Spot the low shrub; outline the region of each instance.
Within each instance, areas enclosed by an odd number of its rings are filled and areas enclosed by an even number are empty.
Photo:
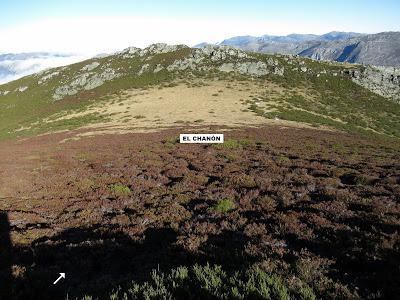
[[[253,176],[252,176],[245,174],[243,174],[233,175],[230,181],[235,187],[240,188],[253,188],[257,187],[257,184]]]
[[[233,200],[229,199],[222,199],[224,200],[219,200],[212,208],[212,210],[222,213],[226,213],[235,209],[236,207],[236,205]]]
[[[244,139],[242,140],[228,139],[223,142],[225,143],[217,144],[213,144],[212,146],[217,149],[241,149],[246,146],[250,145],[251,142],[248,140]]]
[[[284,282],[279,276],[273,274],[269,274],[257,267],[245,271],[229,274],[222,269],[221,266],[207,264],[206,266],[195,265],[191,267],[179,267],[166,274],[158,271],[152,271],[150,280],[143,283],[132,282],[126,289],[119,288],[110,295],[109,299],[116,300],[122,299],[126,300],[131,299],[190,299],[194,300],[201,299],[266,299],[287,300],[291,299],[291,294]],[[312,300],[316,298],[311,289],[307,287],[302,291],[292,291],[297,296],[302,296],[301,299]],[[89,295],[82,299],[92,299]]]
[[[119,184],[115,184],[111,186],[110,189],[116,196],[121,196],[121,197],[130,195],[131,193],[131,189],[127,186]]]
[[[353,172],[351,173],[347,173],[340,176],[340,179],[342,183],[350,185],[365,185],[369,184],[369,179],[365,176],[364,175]]]

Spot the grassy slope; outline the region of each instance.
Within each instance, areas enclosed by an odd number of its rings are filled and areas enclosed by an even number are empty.
[[[60,71],[59,75],[53,77],[44,84],[39,85],[38,81],[41,76],[31,75],[9,83],[0,86],[0,91],[12,91],[8,94],[0,97],[0,139],[12,137],[30,135],[55,130],[76,128],[92,122],[101,121],[97,116],[92,116],[79,119],[65,121],[62,123],[53,124],[50,128],[48,124],[41,123],[43,119],[63,110],[70,110],[83,109],[93,101],[105,100],[114,94],[122,90],[129,88],[142,88],[149,85],[167,81],[172,79],[171,75],[166,72],[160,72],[156,74],[144,74],[141,76],[131,76],[140,70],[142,63],[136,58],[130,58],[124,59],[121,57],[111,56],[99,59],[92,59],[68,66],[65,70],[62,67],[53,69],[50,73]],[[67,97],[59,101],[54,101],[52,98],[55,89],[59,86],[67,83],[78,74],[81,68],[95,61],[99,62],[102,65],[107,64],[115,70],[122,74],[122,76],[95,89],[88,91],[83,91],[75,95]],[[182,57],[186,52],[181,50],[174,53],[169,53],[162,55],[157,55],[151,60],[158,63],[163,61],[166,64],[171,63],[176,59]],[[22,127],[29,127],[34,122],[38,122],[33,128],[20,132],[15,130]],[[28,86],[27,90],[23,92],[15,92],[16,88]]]
[[[176,76],[164,70],[155,74],[151,72],[138,76],[137,74],[144,63],[154,66],[160,64],[167,66],[176,60],[185,57],[193,50],[186,48],[174,52],[155,55],[144,62],[137,58],[124,58],[120,56],[113,56],[85,61],[72,65],[67,68],[58,68],[53,71],[60,71],[59,75],[52,78],[43,85],[39,85],[37,81],[41,76],[31,75],[10,83],[0,86],[0,91],[13,91],[5,96],[0,96],[0,139],[19,136],[27,136],[50,131],[76,128],[90,123],[106,121],[106,117],[93,114],[88,116],[46,124],[43,119],[61,111],[82,110],[94,101],[106,101],[119,92],[131,88],[140,88],[173,80]],[[400,137],[400,125],[398,121],[400,114],[400,106],[370,92],[340,75],[334,77],[332,73],[337,73],[346,68],[356,68],[356,66],[317,62],[302,58],[286,59],[282,56],[277,56],[254,54],[257,59],[266,60],[272,57],[278,60],[281,66],[285,67],[285,76],[268,75],[267,79],[279,84],[285,91],[278,99],[270,97],[267,89],[261,99],[268,104],[263,107],[258,107],[255,100],[248,101],[249,109],[268,118],[277,118],[308,123],[316,126],[325,125],[342,130],[367,134],[378,133],[393,137]],[[93,61],[98,61],[101,66],[108,65],[123,76],[108,82],[93,90],[81,92],[73,96],[69,96],[59,101],[52,100],[52,96],[56,88],[71,81],[74,77],[80,73],[80,69]],[[216,74],[212,73],[206,74],[198,73],[197,76],[217,76],[221,78],[229,76],[228,74]],[[28,89],[24,92],[14,92],[17,88],[28,85]],[[307,67],[308,71],[304,73],[293,68]],[[236,79],[245,80],[249,79],[238,75]],[[328,74],[315,75],[324,70]],[[22,131],[15,130],[22,127],[27,127]]]
[[[342,76],[332,76],[333,73],[338,73],[347,67],[326,63],[322,63],[309,60],[304,60],[308,69],[315,71],[323,69],[328,70],[327,74],[321,74],[318,78],[315,74],[296,72],[292,71],[288,68],[284,78],[275,78],[275,80],[285,87],[293,87],[305,89],[313,99],[311,100],[297,92],[288,92],[283,99],[287,105],[283,107],[278,108],[276,113],[268,113],[264,115],[271,118],[275,116],[285,119],[313,124],[327,125],[342,130],[367,134],[371,134],[371,131],[382,133],[388,136],[400,137],[400,124],[398,121],[400,114],[400,105],[399,105],[371,92],[364,88],[356,84],[347,78]],[[355,68],[355,66],[347,66],[351,68]],[[332,119],[341,120],[336,121]]]

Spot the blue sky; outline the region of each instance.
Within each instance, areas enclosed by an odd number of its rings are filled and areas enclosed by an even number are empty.
[[[127,45],[135,45],[142,46],[149,43],[159,41],[191,44],[206,40],[211,42],[237,35],[285,34],[294,33],[315,33],[319,34],[334,30],[373,33],[384,31],[400,31],[400,1],[392,0],[358,0],[314,1],[304,0],[300,1],[288,0],[273,1],[259,0],[218,0],[187,1],[172,0],[166,1],[154,0],[150,1],[104,0],[70,0],[66,1],[48,0],[37,1],[29,0],[0,0],[0,35],[4,46],[0,45],[0,52],[24,50],[54,47],[54,42],[50,45],[50,41],[56,34],[57,30],[65,35],[65,46],[60,39],[60,50],[68,50],[68,43],[81,42],[85,52],[94,51],[94,47],[101,46],[99,50],[108,51],[113,49],[107,39],[115,44],[115,48]],[[90,45],[85,43],[84,36],[96,29],[106,31],[103,35],[93,36],[93,39],[102,38],[104,46],[94,40],[93,49],[89,49]],[[24,44],[17,39],[30,39]],[[116,39],[113,33],[120,35],[121,41]],[[30,35],[35,35],[38,41],[36,42]],[[128,37],[126,27],[131,29]],[[107,22],[108,28],[102,27]],[[4,37],[9,39],[4,42]],[[51,31],[48,27],[53,27]]]
[[[285,21],[295,19],[300,22],[312,19],[318,22],[327,22],[353,24],[355,28],[360,23],[365,25],[365,31],[399,30],[400,1],[392,0],[356,0],[316,1],[304,0],[300,1],[288,0],[275,1],[255,0],[221,0],[217,1],[205,0],[200,1],[164,0],[141,1],[115,0],[69,0],[65,1],[53,0],[36,1],[32,0],[0,0],[0,26],[11,26],[22,22],[33,21],[43,18],[77,16],[133,15],[148,16],[169,16],[180,17],[185,16],[219,18],[238,18],[263,20],[268,19]]]

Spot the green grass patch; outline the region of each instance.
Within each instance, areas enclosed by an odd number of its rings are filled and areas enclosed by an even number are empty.
[[[217,201],[213,206],[211,210],[222,213],[226,213],[236,209],[236,205],[234,201],[230,199],[225,199]]]
[[[115,184],[111,186],[110,189],[116,196],[125,197],[123,196],[128,196],[132,193],[130,188],[127,186],[120,184]]]

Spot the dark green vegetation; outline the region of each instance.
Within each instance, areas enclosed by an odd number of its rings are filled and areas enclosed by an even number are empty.
[[[258,268],[254,268],[241,273],[228,274],[219,266],[212,266],[208,265],[203,266],[195,265],[189,269],[186,267],[179,267],[166,274],[153,270],[150,281],[139,283],[133,282],[125,289],[121,288],[109,295],[111,299],[115,300],[142,299],[182,299],[180,300],[195,299],[265,299],[288,300],[293,298],[305,300],[316,300],[316,297],[310,287],[300,281],[297,284],[296,288],[290,291],[283,283],[282,279],[278,276],[274,275],[269,275],[264,271]],[[85,296],[83,300],[91,300],[95,298],[90,296]]]

